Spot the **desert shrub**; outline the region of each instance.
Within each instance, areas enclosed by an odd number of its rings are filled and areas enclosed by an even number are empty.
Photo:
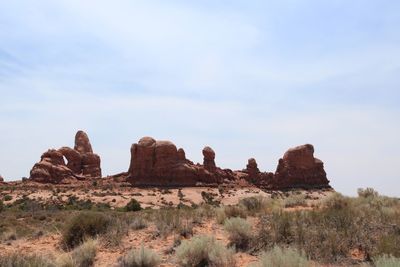
[[[5,208],[4,204],[2,200],[0,200],[0,212],[4,211],[5,209]]]
[[[305,206],[307,205],[306,202],[305,196],[300,194],[301,195],[294,195],[287,197],[284,201],[284,206],[287,208],[292,207]]]
[[[162,209],[155,213],[155,217],[154,219],[158,234],[164,237],[168,235],[172,232],[177,230],[180,229],[181,225],[181,218],[180,214],[181,214],[180,210],[168,209]]]
[[[374,201],[367,201],[344,197],[339,194],[335,194],[323,202],[320,208],[315,210],[290,212],[279,211],[261,216],[257,234],[252,245],[253,250],[271,249],[274,245],[283,246],[292,246],[302,249],[310,259],[323,262],[344,262],[349,259],[349,251],[355,248],[360,248],[365,254],[365,260],[384,254],[391,254],[398,257],[400,241],[400,227],[398,227],[400,221],[399,204],[392,200],[376,196]],[[377,201],[382,201],[382,206],[376,206]]]
[[[236,249],[245,250],[247,249],[251,240],[252,236],[251,232],[252,228],[251,225],[244,219],[235,217],[233,218],[227,219],[224,223],[224,228],[228,233],[228,237],[231,245],[235,246]]]
[[[177,247],[176,252],[176,261],[179,266],[188,267],[200,267],[207,266],[222,267],[235,266],[235,261],[233,256],[233,252],[225,247],[221,243],[216,242],[214,238],[206,236],[199,236],[193,238],[190,240],[184,240],[181,245]]]
[[[7,255],[2,255],[0,258],[0,266],[3,267],[54,267],[56,266],[51,260],[44,256],[35,254],[31,255],[24,255],[20,253],[15,253]]]
[[[133,218],[131,222],[130,223],[130,228],[132,228],[134,230],[138,230],[143,229],[147,227],[147,223],[145,219],[143,217],[139,216],[134,218]]]
[[[250,212],[253,214],[260,211],[262,209],[264,200],[262,197],[250,197],[242,199],[241,199],[238,204],[246,208],[248,212]]]
[[[3,199],[5,200],[3,201],[8,201],[12,200],[12,196],[10,195],[5,195]]]
[[[306,267],[313,266],[309,260],[301,253],[294,249],[290,248],[281,248],[276,246],[271,250],[267,252],[262,254],[259,263],[254,266],[257,267]]]
[[[57,258],[57,266],[62,267],[88,267],[93,266],[97,250],[97,240],[91,239],[89,239],[86,241],[78,247],[73,250],[70,254],[66,254],[62,255],[58,260]]]
[[[220,202],[220,201],[214,199],[215,196],[218,196],[215,194],[204,191],[203,192],[202,190],[201,195],[204,201],[204,203],[214,206],[219,206]]]
[[[82,243],[85,239],[90,238],[94,238],[98,235],[102,234],[106,232],[111,220],[102,213],[92,212],[81,212],[75,216],[66,224],[65,229],[62,235],[62,243],[65,248],[74,248]]]
[[[392,256],[383,255],[374,259],[374,263],[376,267],[396,267],[400,266],[400,259]]]
[[[106,231],[103,232],[101,238],[101,242],[107,247],[113,247],[117,246],[121,243],[122,239],[122,237],[128,233],[129,226],[128,221],[122,218],[116,217],[112,219],[114,220],[110,220],[108,225]]]
[[[369,198],[378,197],[379,195],[377,191],[376,191],[372,188],[367,188],[365,189],[359,188],[357,191],[359,197],[365,198]]]
[[[192,221],[186,220],[183,222],[182,222],[177,230],[178,234],[183,237],[187,238],[193,235],[193,225]]]
[[[127,204],[125,207],[125,211],[138,211],[142,209],[140,204],[137,200],[132,198]]]
[[[245,218],[247,217],[247,213],[244,207],[243,207],[239,205],[234,205],[236,206],[225,206],[224,209],[225,214],[227,218],[236,217]]]
[[[388,255],[392,255],[396,257],[400,257],[400,226],[397,226],[398,229],[393,233],[389,235],[384,235],[380,236],[377,246],[377,249],[378,253],[376,254],[382,255],[386,254]]]
[[[154,252],[151,250],[145,248],[144,249],[143,244],[140,249],[135,249],[131,250],[124,256],[118,259],[118,266],[121,267],[154,267],[159,265],[160,259],[158,255]]]

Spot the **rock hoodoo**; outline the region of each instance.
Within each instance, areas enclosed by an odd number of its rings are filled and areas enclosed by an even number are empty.
[[[329,187],[329,181],[327,178],[323,163],[322,161],[314,157],[314,147],[309,144],[299,146],[288,150],[280,160],[272,182],[272,187],[278,189],[299,187],[306,188],[318,188]]]
[[[51,183],[59,183],[68,178],[74,179],[75,178],[81,179],[90,178],[101,178],[100,157],[96,154],[94,154],[88,137],[86,133],[82,131],[78,131],[75,138],[75,145],[74,149],[67,147],[63,147],[57,150],[51,149],[43,154],[40,161],[34,165],[30,173],[30,179],[38,182]]]
[[[203,157],[204,155],[203,163],[204,167],[209,171],[215,171],[216,167],[215,160],[215,153],[213,149],[207,146],[202,150]]]
[[[248,175],[248,181],[253,183],[257,183],[260,178],[260,171],[259,171],[257,163],[255,159],[254,158],[250,158],[248,161],[248,163],[245,170]]]

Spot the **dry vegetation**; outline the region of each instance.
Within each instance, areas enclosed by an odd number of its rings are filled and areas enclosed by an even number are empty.
[[[278,266],[400,266],[400,200],[379,195],[372,189],[359,190],[357,198],[351,198],[330,192],[320,192],[316,194],[299,191],[241,195],[235,203],[224,204],[223,196],[235,196],[236,190],[199,191],[201,202],[190,203],[190,190],[153,190],[131,193],[122,206],[114,206],[112,201],[99,202],[79,197],[81,192],[73,193],[55,188],[50,189],[53,201],[37,199],[34,191],[25,190],[22,195],[9,188],[2,188],[0,199],[0,266],[144,266],[251,266],[255,267]],[[135,200],[148,195],[153,198],[164,198],[166,204],[151,208],[143,208],[143,203]],[[94,198],[98,197],[127,195],[108,188],[103,196],[99,190],[95,191]],[[54,201],[64,195],[64,201]],[[173,196],[178,200],[167,199]],[[179,203],[170,206],[169,202]]]

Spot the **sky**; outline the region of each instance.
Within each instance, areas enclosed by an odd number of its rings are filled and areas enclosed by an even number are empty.
[[[103,176],[128,170],[130,158],[130,146],[144,136],[173,141],[177,146],[185,149],[187,157],[196,162],[202,162],[201,148],[209,144],[216,152],[216,164],[222,168],[243,169],[249,158],[255,157],[262,171],[275,171],[278,160],[288,148],[307,143],[314,144],[316,157],[322,159],[332,186],[344,195],[356,195],[357,188],[373,187],[384,195],[400,196],[400,1],[346,0],[323,1],[317,0],[235,1],[215,0],[193,1],[160,1],[46,0],[26,1],[1,1],[0,7],[0,174],[7,180],[17,180],[28,175],[32,166],[47,149],[73,145],[75,132],[82,129],[89,134],[94,151],[102,157]]]

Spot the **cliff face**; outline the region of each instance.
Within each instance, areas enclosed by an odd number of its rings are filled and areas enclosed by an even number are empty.
[[[68,178],[77,178],[81,179],[90,178],[101,178],[100,157],[96,154],[94,154],[88,137],[86,133],[82,131],[78,131],[75,137],[75,144],[74,149],[67,147],[63,147],[57,150],[51,149],[42,154],[40,162],[36,163],[30,172],[30,179],[34,181],[46,183],[59,183]]]
[[[128,172],[118,176],[136,186],[193,186],[204,185],[215,186],[221,184],[251,184],[268,189],[311,188],[320,188],[329,187],[329,181],[324,170],[323,162],[314,157],[314,147],[309,144],[289,149],[279,161],[276,172],[261,172],[255,159],[249,159],[246,168],[240,171],[219,168],[215,162],[216,154],[212,148],[207,146],[202,150],[203,158],[203,164],[195,164],[186,158],[185,151],[169,141],[160,141],[150,137],[144,137],[131,146],[131,158]],[[68,179],[76,179],[101,178],[100,157],[94,153],[87,134],[82,131],[78,131],[75,137],[75,148],[63,147],[57,150],[51,149],[43,154],[40,161],[34,165],[30,173],[30,180],[46,183],[60,183]]]

